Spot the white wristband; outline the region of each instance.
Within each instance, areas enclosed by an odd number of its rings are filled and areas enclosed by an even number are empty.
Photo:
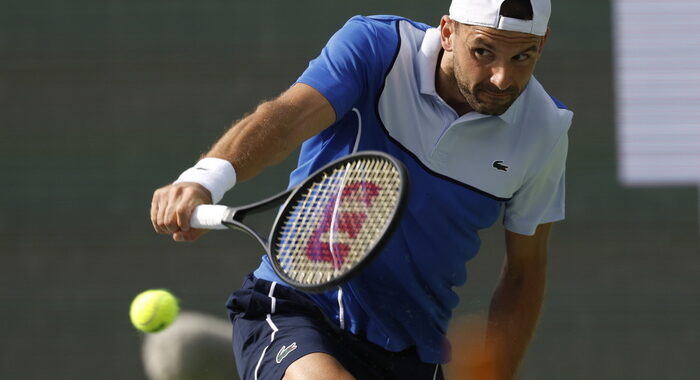
[[[223,197],[225,192],[231,189],[236,184],[236,173],[232,164],[226,160],[212,157],[208,157],[201,160],[194,166],[184,171],[174,183],[189,182],[198,183],[210,191],[212,199],[212,203],[217,204]]]

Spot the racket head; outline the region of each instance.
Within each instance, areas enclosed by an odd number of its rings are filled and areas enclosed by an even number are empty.
[[[280,211],[271,231],[267,252],[276,273],[289,285],[308,292],[319,292],[333,288],[357,274],[377,256],[397,225],[408,193],[408,175],[402,163],[388,154],[375,151],[366,151],[349,155],[324,166],[298,185]]]

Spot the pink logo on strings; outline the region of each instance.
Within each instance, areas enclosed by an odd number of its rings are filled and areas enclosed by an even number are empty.
[[[357,211],[371,206],[375,198],[379,195],[380,187],[373,183],[363,181],[350,184],[344,188],[341,193],[339,203],[335,197],[330,200],[325,208],[320,225],[313,233],[306,248],[306,255],[310,260],[315,261],[331,262],[336,270],[342,267],[351,249],[351,240],[356,239],[367,218],[367,214],[363,211]],[[336,211],[336,206],[349,211]],[[331,235],[331,227],[335,228]]]

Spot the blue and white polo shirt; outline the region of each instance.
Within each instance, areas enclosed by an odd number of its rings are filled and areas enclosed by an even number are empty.
[[[464,284],[468,278],[465,263],[475,256],[480,246],[478,231],[492,225],[503,212],[505,229],[530,236],[540,224],[564,219],[564,180],[568,130],[573,114],[548,95],[536,79],[532,78],[523,93],[502,116],[488,116],[473,112],[460,116],[440,98],[435,89],[435,70],[441,48],[439,30],[395,15],[351,18],[335,35],[297,81],[314,87],[330,101],[337,115],[336,123],[302,144],[298,167],[291,175],[291,187],[325,164],[354,151],[381,150],[399,158],[407,166],[411,185],[407,208],[398,227],[381,253],[361,274],[337,290],[310,296],[330,318],[343,328],[391,351],[400,351],[415,345],[422,361],[440,363],[448,360],[445,336],[452,311],[458,303],[458,297],[452,289]],[[274,273],[265,256],[261,265],[254,273],[256,277],[284,283]]]

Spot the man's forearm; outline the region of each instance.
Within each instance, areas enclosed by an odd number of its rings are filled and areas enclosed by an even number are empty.
[[[331,124],[335,118],[334,110],[325,98],[313,88],[303,84],[297,84],[276,99],[262,104],[254,112],[238,122],[217,141],[206,156],[225,159],[231,162],[236,170],[238,182],[252,178],[265,168],[280,162],[298,147],[303,141],[316,134]]]
[[[537,268],[526,271],[513,270],[506,259],[500,279],[492,299],[489,316],[489,323],[486,342],[488,351],[493,353],[495,367],[500,373],[498,379],[507,380],[514,378],[518,368],[535,330],[543,301],[546,273],[546,263],[540,263],[532,266]]]

